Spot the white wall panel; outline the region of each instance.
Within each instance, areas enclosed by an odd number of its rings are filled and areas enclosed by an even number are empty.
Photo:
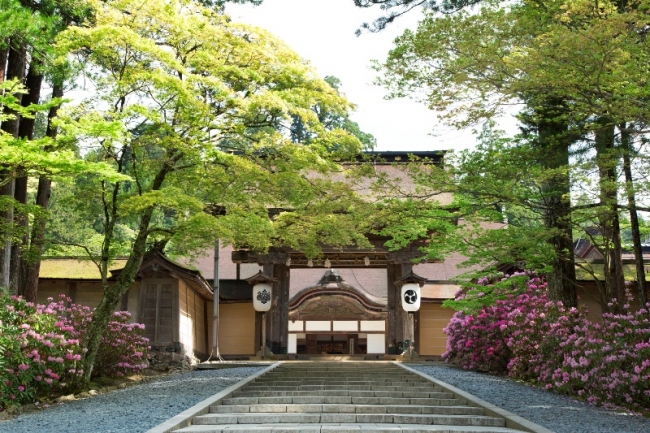
[[[358,331],[358,322],[356,321],[333,321],[333,331],[354,331],[354,332]]]
[[[367,354],[381,354],[385,353],[385,334],[368,334],[367,339]]]
[[[292,354],[298,353],[297,352],[297,335],[295,334],[289,334],[288,336],[288,340],[287,353]]]
[[[381,320],[376,320],[378,321],[361,321],[361,331],[385,331],[385,321]]]
[[[329,321],[306,321],[305,324],[305,331],[331,331],[331,322]]]

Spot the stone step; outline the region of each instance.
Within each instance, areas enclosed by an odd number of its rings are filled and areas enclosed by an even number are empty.
[[[293,390],[266,391],[243,390],[232,394],[237,397],[289,397],[316,395],[321,397],[328,396],[343,396],[366,397],[384,397],[407,398],[453,398],[453,394],[449,392],[439,391],[432,390],[428,392],[403,390],[375,391],[369,387],[364,390],[358,389],[328,389],[320,390],[316,393],[312,390],[297,389]]]
[[[343,423],[327,424],[311,424],[289,423],[276,424],[271,423],[263,425],[255,424],[199,425],[190,426],[175,431],[186,433],[229,433],[233,432],[242,433],[286,433],[290,432],[301,433],[397,433],[402,432],[419,433],[423,432],[446,433],[521,433],[520,431],[502,427],[460,426],[449,426],[406,424],[399,425],[378,423],[374,424],[347,424]]]
[[[328,413],[361,413],[365,414],[376,413],[409,414],[436,414],[459,415],[484,415],[484,411],[482,408],[467,406],[438,406],[432,405],[428,406],[420,405],[370,405],[348,404],[253,404],[251,405],[216,405],[210,407],[210,413]]]
[[[430,393],[439,393],[444,392],[440,388],[416,389],[408,387],[372,386],[368,385],[364,386],[358,385],[351,386],[339,385],[310,385],[288,386],[281,385],[283,386],[266,386],[262,387],[256,386],[248,386],[241,391],[246,392],[255,392],[278,391],[292,391],[294,390],[301,391],[364,391],[369,389],[373,389],[379,391],[400,393],[404,392],[424,394],[423,397]]]
[[[309,423],[317,424],[324,423],[380,423],[438,425],[476,426],[505,427],[505,419],[481,415],[450,415],[428,414],[390,414],[372,413],[368,414],[360,413],[223,413],[195,416],[192,423],[196,425],[217,424],[226,424]]]
[[[384,385],[395,386],[399,385],[408,386],[428,386],[435,385],[424,382],[415,380],[411,377],[409,380],[397,378],[389,380],[385,378],[378,379],[370,378],[365,378],[343,379],[335,377],[324,377],[322,378],[293,378],[266,380],[257,380],[251,383],[251,385],[269,385],[282,383],[303,384],[337,384],[341,385],[360,384],[371,384],[379,386],[386,386]]]
[[[308,375],[324,376],[333,372],[342,376],[354,376],[356,375],[367,376],[375,374],[381,374],[386,373],[395,374],[399,376],[407,376],[403,370],[389,369],[355,370],[339,370],[334,368],[329,370],[288,370],[282,369],[282,370],[269,373],[271,375],[276,376],[289,375],[298,377],[301,376],[310,376]]]
[[[335,379],[345,381],[372,380],[379,382],[395,381],[404,380],[408,382],[423,382],[410,375],[396,375],[392,374],[386,377],[377,376],[377,373],[373,374],[368,374],[364,375],[358,374],[352,374],[348,376],[337,375]],[[307,380],[331,380],[333,376],[306,374],[302,376],[293,375],[293,374],[272,375],[268,374],[255,380],[255,382],[264,382],[278,380],[298,380],[302,381]]]
[[[342,374],[367,374],[381,372],[393,372],[397,374],[405,374],[404,370],[394,367],[396,366],[375,367],[357,368],[353,369],[333,368],[324,368],[320,367],[316,368],[304,369],[294,368],[283,366],[281,370],[274,371],[268,373],[271,374],[276,375],[288,373],[297,374],[304,374],[324,372],[334,372]]]
[[[355,404],[376,405],[380,404],[389,405],[462,405],[467,403],[464,399],[456,398],[405,398],[387,397],[325,396],[290,396],[268,397],[235,397],[224,400],[221,404],[228,405],[274,404]]]
[[[440,390],[431,390],[427,392],[414,392],[409,390],[393,391],[382,391],[344,390],[319,390],[317,395],[324,396],[358,396],[369,397],[374,396],[391,397],[428,398],[426,397],[445,398],[451,393]],[[295,389],[291,390],[259,391],[245,390],[233,392],[234,397],[251,397],[255,396],[262,397],[285,396],[305,396],[315,394],[312,390]],[[440,395],[442,392],[443,396]]]
[[[230,432],[286,433],[367,432],[523,433],[505,427],[506,421],[501,417],[486,416],[483,408],[468,405],[468,401],[440,386],[391,363],[296,363],[285,363],[210,406],[208,414],[193,417],[193,425],[176,431],[185,433]]]

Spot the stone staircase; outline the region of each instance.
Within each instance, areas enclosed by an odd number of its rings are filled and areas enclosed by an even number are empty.
[[[468,406],[466,400],[457,397],[452,393],[392,363],[362,362],[340,363],[285,363],[248,384],[210,408],[210,414],[194,416],[191,426],[176,430],[180,432],[346,432],[395,432],[514,433],[520,431],[506,428],[504,418],[485,416],[483,408]]]

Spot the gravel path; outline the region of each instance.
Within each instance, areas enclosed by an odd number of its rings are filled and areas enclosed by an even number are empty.
[[[22,415],[12,420],[0,422],[0,433],[132,433],[143,432],[265,367],[239,367],[230,369],[197,371],[168,377],[157,381],[131,387],[95,397],[68,403],[42,411]],[[650,433],[650,419],[603,410],[572,399],[503,378],[466,371],[441,364],[429,365],[410,365],[418,370],[532,421],[558,433]]]
[[[266,367],[244,367],[216,370],[199,370],[167,377],[156,381],[130,387],[87,399],[74,401],[39,412],[28,413],[7,421],[0,421],[0,433],[132,433],[143,432],[159,424],[186,409]]]
[[[472,394],[484,400],[558,433],[650,433],[650,419],[638,416],[633,416],[597,408],[582,402],[521,383],[514,382],[507,378],[499,377],[467,371],[442,364],[434,365],[408,365],[411,367]]]

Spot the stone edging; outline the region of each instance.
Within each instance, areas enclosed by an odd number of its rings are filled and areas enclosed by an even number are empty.
[[[191,425],[192,417],[202,415],[209,413],[209,407],[229,396],[235,391],[258,378],[260,376],[274,369],[282,363],[276,362],[268,367],[226,388],[214,395],[200,402],[186,410],[162,423],[145,432],[146,433],[168,433]]]
[[[403,364],[398,362],[393,363],[432,382],[467,400],[469,405],[476,407],[480,407],[485,409],[487,415],[505,418],[506,422],[506,427],[520,430],[532,433],[555,433],[555,432],[512,413],[490,403],[460,389],[436,379],[431,376],[416,370]]]

